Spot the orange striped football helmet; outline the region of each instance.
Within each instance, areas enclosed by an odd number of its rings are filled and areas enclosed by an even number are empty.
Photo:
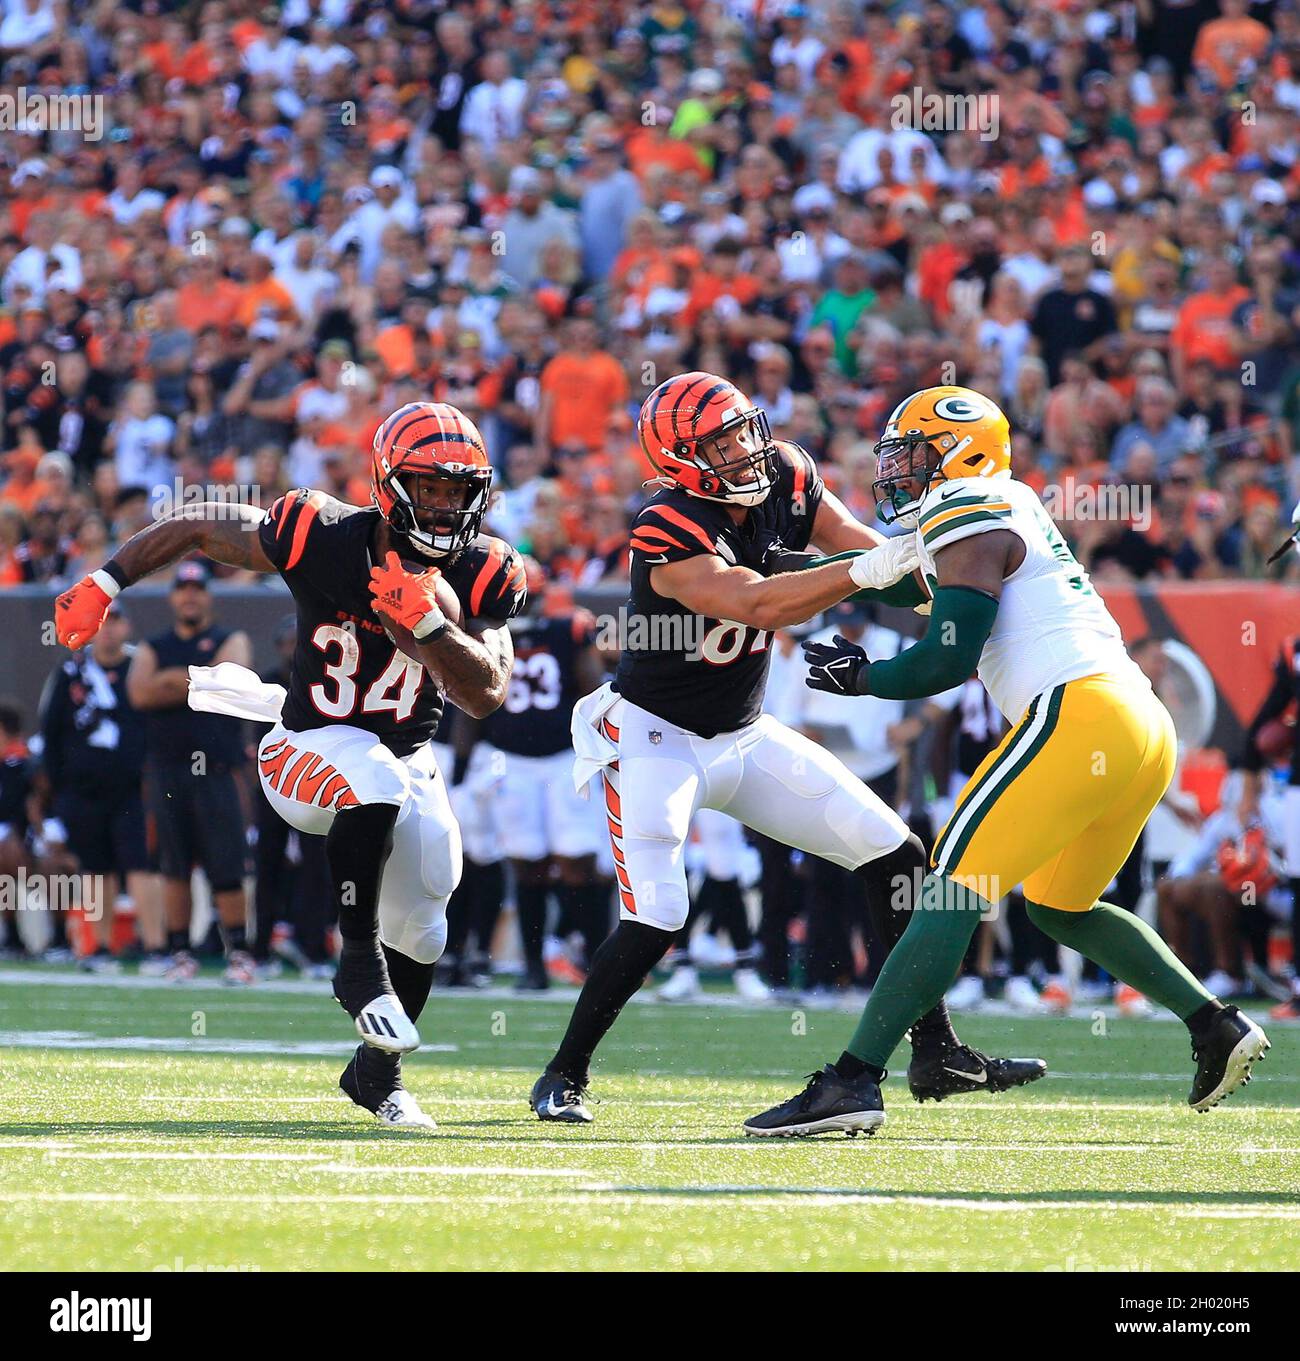
[[[932,481],[980,477],[1006,477],[1011,473],[1010,427],[1006,416],[991,399],[972,389],[956,386],[938,386],[916,392],[899,403],[891,414],[879,442],[873,447],[878,461],[873,489],[882,522],[912,522]]]
[[[638,433],[643,450],[662,481],[698,497],[744,506],[758,505],[766,498],[775,480],[774,445],[766,414],[752,403],[734,384],[716,375],[695,371],[673,377],[658,386],[644,401],[638,420]]]
[[[438,562],[459,554],[476,538],[487,510],[493,471],[482,436],[475,425],[460,410],[446,403],[409,403],[388,416],[374,435],[372,457],[372,499],[395,535],[418,555]]]

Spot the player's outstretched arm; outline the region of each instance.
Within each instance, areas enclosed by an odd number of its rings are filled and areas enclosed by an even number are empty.
[[[57,598],[55,616],[58,641],[74,650],[90,642],[99,630],[111,602],[120,590],[196,551],[226,565],[267,573],[277,570],[263,552],[257,531],[265,516],[257,508],[216,502],[188,506],[151,524],[130,538],[107,562]]]
[[[917,644],[891,659],[872,663],[862,648],[837,637],[833,644],[805,644],[805,654],[810,664],[809,687],[833,693],[908,700],[933,695],[963,682],[973,675],[996,618],[1005,577],[1023,560],[1021,539],[1008,530],[996,530],[961,540],[938,551],[935,561],[938,583],[927,632]]]
[[[769,631],[802,623],[858,589],[883,586],[909,573],[918,565],[914,536],[903,536],[869,552],[802,571],[764,577],[748,568],[726,564],[717,554],[700,554],[652,568],[651,583],[655,591],[708,618],[725,619]]]

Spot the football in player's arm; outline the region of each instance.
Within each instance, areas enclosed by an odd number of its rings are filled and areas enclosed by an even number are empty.
[[[493,711],[503,700],[513,658],[509,629],[503,624],[471,623],[464,629],[447,618],[436,596],[441,573],[435,565],[419,571],[406,568],[393,549],[389,526],[380,518],[376,531],[376,555],[385,565],[372,568],[370,588],[376,612],[414,637],[414,654],[457,707],[479,718]],[[266,554],[258,532],[269,515],[255,507],[208,502],[189,506],[146,527],[127,541],[107,563],[58,597],[55,618],[58,641],[73,649],[83,646],[96,635],[118,591],[197,551],[219,563],[261,573],[283,571]],[[141,670],[141,697],[152,707],[185,701],[188,678],[155,674],[148,689],[142,684],[148,670],[147,661]],[[273,506],[269,516],[287,513],[283,504],[298,493],[291,493]],[[233,656],[222,660],[247,661]]]

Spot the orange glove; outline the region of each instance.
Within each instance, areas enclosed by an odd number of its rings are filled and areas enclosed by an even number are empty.
[[[401,563],[396,553],[389,550],[383,567],[371,567],[369,589],[374,602],[374,608],[411,633],[418,640],[425,640],[447,622],[437,600],[436,589],[441,573],[435,566],[418,573],[409,572]]]
[[[75,650],[89,643],[102,626],[113,598],[95,578],[98,574],[91,574],[57,597],[55,604],[56,635],[60,644]]]

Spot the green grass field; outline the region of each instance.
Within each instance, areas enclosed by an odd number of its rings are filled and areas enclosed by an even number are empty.
[[[846,1012],[631,1005],[597,1059],[598,1123],[576,1130],[537,1122],[524,1097],[568,1018],[568,1001],[436,995],[420,1024],[426,1047],[408,1061],[408,1084],[439,1123],[436,1134],[384,1132],[338,1093],[334,1083],[351,1046],[346,1018],[317,985],[232,991],[213,984],[145,987],[26,975],[17,967],[0,974],[0,1250],[9,1269],[494,1269],[846,1268],[1104,1270],[1295,1268],[1300,1194],[1300,1028],[1273,1025],[1274,1048],[1252,1084],[1203,1117],[1183,1104],[1192,1069],[1185,1031],[1173,1023],[1084,1016],[1066,1019],[958,1018],[962,1036],[986,1049],[1047,1057],[1052,1076],[1026,1092],[916,1106],[896,1078],[885,1087],[891,1120],[876,1138],[756,1141],[739,1134],[743,1117],[793,1092],[802,1075],[839,1052],[853,1022]]]

